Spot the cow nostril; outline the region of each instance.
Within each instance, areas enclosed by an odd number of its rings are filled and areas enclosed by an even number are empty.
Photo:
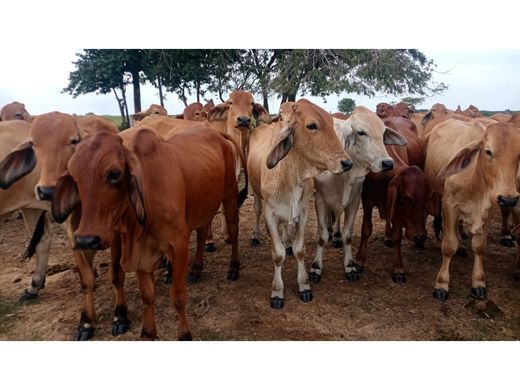
[[[519,198],[518,196],[514,197],[506,196],[499,195],[497,198],[497,202],[499,206],[509,206],[514,207],[517,203]]]
[[[101,249],[101,240],[99,236],[75,236],[75,240],[78,248],[81,249]]]
[[[52,187],[38,186],[37,189],[38,198],[41,200],[52,200],[54,192],[54,187]]]
[[[394,167],[394,161],[391,159],[387,159],[382,161],[382,165],[383,171],[388,171],[393,169]]]
[[[237,123],[239,127],[244,126],[249,126],[250,122],[251,124],[251,119],[249,117],[245,116],[242,116],[237,118]]]
[[[351,160],[345,159],[347,160],[341,160],[341,166],[343,170],[343,171],[347,171],[351,169],[353,166],[353,164]]]

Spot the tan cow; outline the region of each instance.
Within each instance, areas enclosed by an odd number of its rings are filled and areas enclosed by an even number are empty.
[[[176,116],[177,119],[183,119],[193,121],[205,121],[207,118],[207,112],[202,104],[198,102],[194,102],[196,103],[192,103],[185,108],[182,114]]]
[[[271,295],[271,308],[282,309],[284,302],[282,271],[282,265],[286,255],[286,249],[279,232],[280,227],[284,232],[291,225],[295,225],[296,235],[291,248],[298,263],[298,287],[300,299],[305,302],[312,300],[312,293],[304,262],[304,233],[308,216],[310,199],[313,186],[311,178],[326,170],[336,174],[352,168],[352,164],[335,134],[332,116],[306,99],[301,99],[297,102],[287,102],[281,105],[282,122],[257,127],[252,132],[249,145],[248,168],[250,181],[255,199],[254,209],[258,221],[263,208],[267,227],[271,240],[271,252],[274,263],[274,277]],[[251,240],[259,240],[258,222]]]
[[[29,165],[34,165],[32,172],[21,177],[14,171],[5,169],[6,165],[10,165],[13,161],[5,159],[11,151],[17,147],[23,146],[29,135],[30,124],[24,121],[16,120],[0,122],[0,171],[0,218],[3,218],[17,210],[21,210],[28,231],[33,237],[26,255],[29,258],[34,252],[36,256],[36,265],[32,277],[31,285],[22,293],[21,300],[25,301],[36,298],[40,289],[44,288],[47,265],[52,233],[51,224],[45,212],[50,210],[49,202],[37,200],[34,195],[34,188],[39,178],[40,168],[34,160],[26,161]],[[17,166],[26,162],[18,160],[13,163]]]
[[[0,111],[0,121],[19,120],[23,120],[27,122],[32,122],[32,117],[25,108],[25,105],[16,101],[8,104],[3,107]]]
[[[448,119],[452,118],[467,122],[472,119],[464,115],[455,113],[451,110],[447,109],[445,105],[438,103],[433,105],[429,111],[425,114],[421,122],[424,127],[423,136],[423,140],[428,134],[437,125],[445,121]]]
[[[494,119],[494,120],[507,122],[508,121],[511,119],[512,115],[503,113],[497,113],[490,116],[490,119]]]
[[[56,183],[58,179],[67,168],[67,164],[74,152],[77,144],[91,131],[95,133],[98,129],[85,127],[83,132],[79,128],[75,118],[70,115],[58,112],[52,112],[35,117],[31,125],[29,135],[25,142],[18,147],[7,156],[6,162],[9,158],[10,163],[3,164],[0,176],[5,175],[5,171],[11,172],[12,176],[20,178],[32,171],[35,165],[29,163],[36,160],[41,169],[39,178],[34,189],[38,200],[52,200]],[[79,326],[74,336],[75,340],[85,340],[92,337],[94,331],[95,313],[93,299],[95,275],[92,261],[95,255],[95,251],[73,251],[73,255],[79,270],[83,296],[83,308]],[[79,222],[79,214],[73,212],[66,224],[69,240],[73,243],[73,232]]]
[[[77,118],[76,121],[82,135],[91,134],[102,131],[115,132],[117,133],[119,130],[115,124],[115,123],[103,117],[96,115],[88,115],[83,117]]]
[[[147,117],[158,116],[167,116],[167,110],[163,107],[159,105],[155,104],[151,104],[149,108],[147,110],[136,113],[131,116],[131,125],[134,126]]]
[[[434,298],[443,301],[448,298],[449,264],[458,247],[459,241],[457,232],[458,222],[462,221],[472,236],[472,247],[474,254],[474,261],[471,293],[473,297],[481,299],[486,297],[483,263],[483,257],[486,246],[490,217],[497,205],[515,206],[520,195],[515,187],[516,175],[519,166],[520,130],[507,123],[500,122],[491,124],[486,127],[480,119],[467,123],[453,119],[449,119],[435,127],[427,138],[425,173],[430,181],[435,192],[442,196],[442,213],[444,234],[442,241],[442,265],[438,273],[433,294]]]

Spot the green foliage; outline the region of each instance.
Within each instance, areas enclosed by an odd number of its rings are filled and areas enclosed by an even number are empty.
[[[338,103],[338,104],[337,108],[339,112],[350,115],[355,108],[356,104],[354,100],[350,98],[342,98]]]
[[[414,109],[420,105],[423,104],[426,99],[425,97],[404,97],[406,98],[402,98],[401,101],[407,104],[413,108]]]

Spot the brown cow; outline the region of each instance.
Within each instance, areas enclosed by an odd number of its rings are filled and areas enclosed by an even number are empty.
[[[149,108],[147,110],[136,113],[131,116],[132,124],[132,126],[134,126],[147,117],[158,116],[164,116],[168,115],[166,109],[160,105],[155,104],[151,104]]]
[[[412,114],[415,112],[413,108],[408,104],[404,102],[399,102],[394,106],[395,116],[402,117],[408,119],[410,119]]]
[[[265,221],[271,240],[271,252],[274,264],[274,276],[270,303],[272,308],[281,309],[284,304],[284,290],[281,272],[283,262],[286,256],[286,248],[279,231],[285,236],[288,224],[296,227],[296,236],[291,247],[298,263],[298,289],[300,299],[304,302],[312,301],[312,293],[304,262],[304,235],[309,209],[309,200],[312,194],[313,182],[309,179],[328,169],[333,173],[339,173],[352,168],[352,162],[346,154],[335,133],[332,117],[326,111],[305,99],[301,99],[297,102],[285,102],[281,108],[281,116],[283,120],[270,125],[261,126],[254,129],[251,136],[247,164],[255,200],[254,206],[257,222],[252,238],[252,244],[260,239],[258,226],[262,208],[265,209]]]
[[[487,296],[486,291],[483,264],[483,256],[487,243],[487,236],[490,217],[496,205],[515,206],[520,195],[515,187],[516,175],[519,163],[520,137],[520,130],[508,123],[500,122],[485,126],[479,119],[469,123],[449,119],[435,128],[428,137],[425,171],[436,193],[442,196],[443,239],[442,244],[442,265],[437,275],[433,297],[442,301],[448,299],[449,271],[450,262],[458,247],[459,241],[457,233],[458,222],[462,221],[472,235],[472,247],[474,254],[474,261],[471,293],[474,298],[483,299]]]
[[[119,130],[115,124],[115,123],[103,117],[95,115],[88,115],[83,117],[77,118],[76,121],[82,135],[91,134],[102,131],[115,132],[116,134]]]
[[[350,116],[340,112],[336,112],[330,115],[334,118],[335,118],[343,120],[347,120]]]
[[[464,115],[455,113],[451,110],[448,110],[445,105],[439,103],[435,103],[431,108],[424,116],[422,120],[422,124],[424,127],[423,136],[423,140],[428,134],[437,125],[445,121],[448,119],[453,118],[467,122],[472,119]]]
[[[52,200],[56,183],[61,174],[67,169],[67,163],[74,152],[78,143],[91,131],[96,131],[95,127],[85,127],[83,131],[79,128],[75,118],[70,115],[58,112],[52,112],[35,117],[31,125],[28,139],[7,156],[11,163],[3,165],[3,169],[12,172],[13,177],[20,178],[32,171],[34,166],[30,161],[37,161],[41,169],[38,181],[35,188],[36,198],[40,200]],[[80,323],[74,335],[75,340],[85,340],[92,337],[94,331],[95,313],[93,298],[95,275],[92,261],[96,251],[72,251],[79,271],[84,299]],[[66,227],[69,238],[73,243],[72,231],[76,228],[80,215],[74,212],[67,221]]]
[[[372,233],[372,208],[377,207],[381,218],[386,220],[385,239],[385,246],[394,248],[392,282],[397,283],[406,283],[406,277],[401,252],[402,231],[404,227],[406,238],[414,241],[416,247],[423,248],[427,233],[425,225],[427,213],[435,213],[433,193],[422,169],[424,165],[424,151],[422,142],[415,133],[404,127],[397,126],[393,128],[407,140],[406,146],[402,147],[390,145],[385,145],[389,155],[394,161],[394,169],[387,172],[369,173],[365,180],[362,192],[363,220],[360,246],[351,273],[346,275],[348,280],[356,281],[366,265],[368,240]]]
[[[388,118],[389,117],[396,116],[395,110],[393,105],[386,103],[378,103],[376,107],[376,114],[382,119]]]
[[[32,122],[32,118],[25,108],[25,105],[16,101],[8,104],[3,107],[0,111],[0,121],[19,120],[23,120],[28,122]]]
[[[183,119],[193,121],[205,121],[207,118],[207,112],[202,104],[198,102],[194,102],[196,103],[192,103],[185,108],[182,114],[176,116],[177,119]]]
[[[417,136],[417,128],[415,124],[409,119],[403,117],[395,116],[393,117],[385,118],[384,121],[385,125],[393,129],[405,129],[410,131],[416,134]]]
[[[155,289],[153,271],[157,268],[161,255],[165,253],[172,264],[174,279],[170,294],[179,317],[177,332],[179,340],[191,340],[185,309],[186,301],[186,281],[188,261],[188,243],[191,230],[197,230],[197,261],[202,258],[204,240],[208,225],[223,202],[232,246],[232,253],[229,273],[238,276],[239,263],[238,252],[238,208],[247,195],[247,180],[244,190],[239,194],[235,174],[233,150],[240,147],[229,143],[228,138],[207,128],[196,128],[183,131],[165,142],[151,129],[143,128],[134,132],[122,132],[121,136],[105,133],[99,133],[84,140],[69,163],[69,175],[62,176],[57,184],[53,210],[56,218],[62,220],[81,200],[81,221],[74,233],[75,241],[80,248],[103,249],[115,244],[121,238],[121,264],[125,272],[136,271],[144,306],[142,337],[154,339],[157,335],[154,313]],[[126,307],[116,307],[116,313],[126,313]]]
[[[503,113],[497,113],[490,116],[490,119],[494,119],[494,120],[507,122],[508,121],[511,119],[512,115]]]

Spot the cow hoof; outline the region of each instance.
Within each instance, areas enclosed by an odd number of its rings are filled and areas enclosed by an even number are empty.
[[[168,260],[166,257],[162,256],[160,259],[159,263],[159,267],[157,268],[162,269],[167,268]]]
[[[22,302],[27,302],[35,300],[38,296],[38,294],[36,293],[30,293],[26,288],[21,296],[20,295],[19,301]]]
[[[309,279],[312,283],[317,284],[319,283],[321,279],[321,275],[315,272],[310,271],[309,274]]]
[[[468,254],[466,248],[462,247],[459,247],[455,253],[455,255],[459,257],[466,258],[468,257]]]
[[[471,296],[472,298],[482,300],[487,298],[487,294],[486,289],[485,287],[478,287],[476,288],[471,288]]]
[[[500,239],[500,243],[502,246],[509,247],[514,247],[514,242],[512,238],[510,237],[503,237]]]
[[[237,281],[239,278],[239,271],[228,271],[227,276],[227,280],[230,281]]]
[[[449,294],[447,290],[441,289],[434,289],[433,294],[433,298],[442,302],[446,301],[448,298]]]
[[[360,273],[358,271],[354,270],[355,271],[345,272],[345,276],[346,280],[350,282],[354,282],[359,281],[360,277]]]
[[[93,337],[95,328],[93,326],[87,327],[83,326],[79,326],[75,331],[73,337],[73,341],[86,341],[92,338]]]
[[[282,298],[276,297],[272,297],[270,300],[271,309],[272,308],[278,310],[283,308],[284,306],[284,299]]]
[[[210,243],[205,245],[205,252],[212,253],[212,252],[216,252],[216,247],[214,243]]]
[[[260,245],[260,241],[258,239],[254,238],[252,238],[250,242],[250,245],[253,247],[259,246]]]
[[[393,273],[392,276],[392,281],[397,284],[402,284],[406,283],[406,277],[404,273]]]
[[[308,302],[312,301],[313,297],[312,290],[305,290],[299,292],[299,296],[300,300],[304,302]]]
[[[172,283],[172,279],[173,281],[172,275],[168,275],[165,277],[164,284],[169,285],[173,284]]]
[[[393,241],[389,239],[385,239],[384,242],[385,247],[392,248],[393,248],[394,244],[393,246]]]
[[[520,272],[515,272],[514,274],[513,272],[513,277],[516,282],[520,282]]]
[[[179,341],[192,341],[192,336],[190,332],[186,332],[188,333],[185,333],[178,338]]]
[[[196,275],[196,274],[190,272],[188,275],[187,280],[189,284],[194,284],[200,281],[200,275]]]
[[[143,329],[142,330],[140,336],[142,339],[152,341],[156,339],[158,337],[156,336],[155,336],[151,333]]]
[[[112,333],[113,336],[117,336],[125,333],[129,330],[130,326],[130,321],[126,318],[118,318],[117,320],[113,322]]]
[[[342,241],[333,241],[333,247],[336,248],[342,248],[343,244]]]

